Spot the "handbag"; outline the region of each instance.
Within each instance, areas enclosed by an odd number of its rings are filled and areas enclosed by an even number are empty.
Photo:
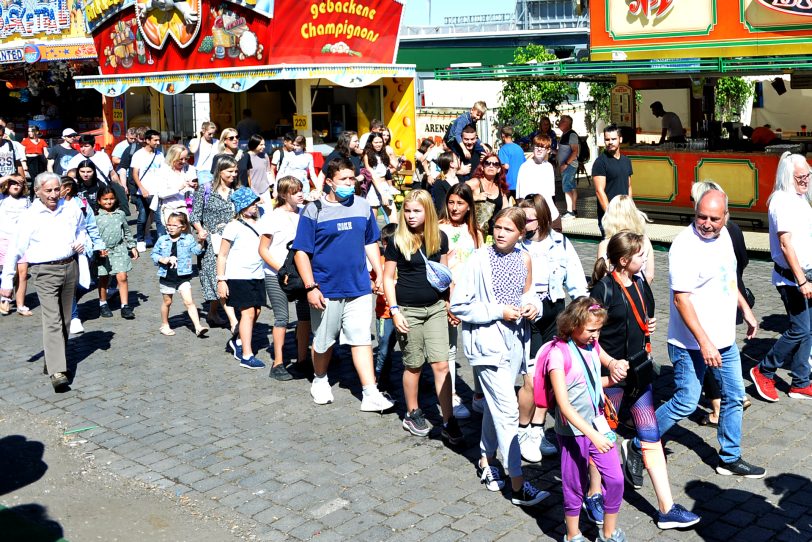
[[[432,287],[440,293],[445,292],[451,285],[453,278],[450,268],[440,263],[429,260],[425,255],[421,248],[419,251],[425,263],[427,280]]]
[[[488,229],[488,224],[494,213],[496,207],[496,203],[486,200],[475,201],[474,211],[475,209],[475,217],[477,228],[486,233]]]

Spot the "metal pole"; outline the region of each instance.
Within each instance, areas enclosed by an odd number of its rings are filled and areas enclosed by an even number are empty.
[[[431,26],[431,19],[432,21],[431,14],[431,4],[432,4],[431,0],[427,0],[428,6],[428,12],[429,18],[428,25]]]

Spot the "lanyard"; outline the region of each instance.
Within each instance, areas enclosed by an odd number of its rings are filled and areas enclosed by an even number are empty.
[[[644,322],[638,311],[636,304],[633,301],[627,289],[621,281],[616,271],[612,271],[612,276],[618,284],[629,303],[636,321],[641,330],[644,332],[646,345],[645,348],[648,353],[651,353],[650,333],[647,320]],[[644,311],[647,315],[645,300],[635,280],[632,278],[632,283],[636,290]]]
[[[580,347],[579,349],[571,339],[568,343],[569,347],[577,353],[582,363],[584,374],[588,377],[585,381],[588,392],[596,414],[599,414],[603,408],[603,398],[601,393],[599,393],[598,387],[595,376],[593,372],[591,363],[587,363],[582,353]],[[595,356],[591,346],[587,348],[591,354],[591,358]]]

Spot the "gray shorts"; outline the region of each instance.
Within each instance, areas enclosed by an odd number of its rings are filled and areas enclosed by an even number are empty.
[[[326,308],[322,311],[311,308],[311,323],[314,336],[313,347],[316,353],[325,353],[334,345],[337,339],[342,344],[353,346],[364,346],[372,344],[371,334],[373,314],[372,293],[362,296],[353,298],[325,299]]]
[[[186,290],[191,290],[191,284],[188,280],[184,280],[174,285],[163,281],[159,281],[160,293],[164,295],[173,295],[178,292]]]

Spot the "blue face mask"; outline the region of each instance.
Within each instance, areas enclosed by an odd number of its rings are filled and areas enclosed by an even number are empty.
[[[355,193],[355,186],[347,186],[341,185],[339,186],[334,186],[333,190],[338,198],[343,200],[347,198]]]

